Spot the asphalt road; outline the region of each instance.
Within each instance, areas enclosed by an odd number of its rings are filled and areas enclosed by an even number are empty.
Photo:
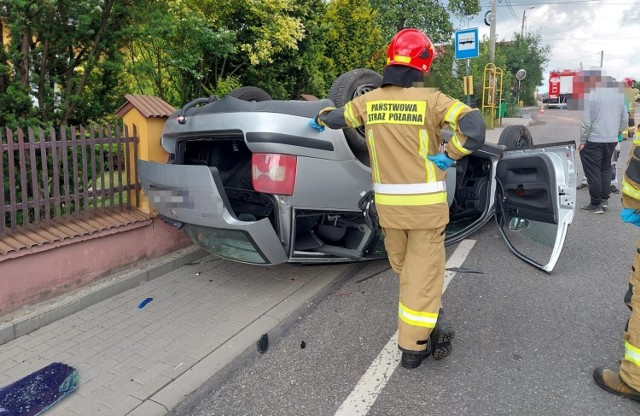
[[[588,214],[577,210],[556,269],[550,275],[526,264],[510,253],[492,221],[462,244],[471,248],[464,259],[463,267],[483,273],[456,273],[443,295],[443,303],[457,333],[452,355],[441,361],[426,360],[416,371],[397,367],[368,381],[380,387],[356,397],[357,404],[367,404],[369,415],[639,415],[640,405],[601,391],[593,382],[592,370],[599,365],[617,366],[623,352],[622,333],[628,314],[623,301],[638,233],[634,226],[621,223],[619,198],[611,197],[610,212],[600,215]],[[396,331],[397,279],[384,260],[358,266],[354,275],[343,280],[290,317],[288,321],[270,334],[269,349],[262,355],[254,348],[247,350],[229,366],[191,395],[170,414],[175,415],[335,415]],[[544,114],[533,114],[536,120],[530,127],[536,144],[578,139],[577,112],[565,110],[546,110]],[[578,191],[577,207],[588,203],[588,191]],[[619,169],[620,173],[631,144],[624,141]],[[458,245],[446,249],[449,262],[458,252]]]

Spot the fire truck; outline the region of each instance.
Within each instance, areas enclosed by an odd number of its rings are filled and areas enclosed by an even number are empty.
[[[549,88],[548,97],[545,102],[549,108],[566,108],[568,102],[577,91],[575,91],[575,77],[578,71],[570,70],[562,70],[560,71],[554,71],[550,72],[549,81]]]

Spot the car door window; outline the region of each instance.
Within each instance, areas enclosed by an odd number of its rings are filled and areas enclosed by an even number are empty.
[[[498,165],[496,179],[498,186],[496,221],[500,231],[512,252],[525,261],[547,272],[551,272],[559,258],[569,225],[573,219],[575,207],[575,147],[572,143],[548,146],[541,148],[508,152]]]

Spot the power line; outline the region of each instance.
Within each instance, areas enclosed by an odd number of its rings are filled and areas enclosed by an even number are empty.
[[[509,0],[505,0],[505,2],[508,7],[508,9],[513,17],[517,20],[516,21],[520,22],[521,19],[519,18],[513,9],[514,8],[510,5]]]
[[[503,15],[504,10],[497,11],[497,16],[499,13],[498,20],[501,24],[501,28],[504,28],[505,25],[507,25],[507,29],[509,33],[516,32],[519,25],[520,24],[516,24],[510,19],[504,19],[504,13]]]

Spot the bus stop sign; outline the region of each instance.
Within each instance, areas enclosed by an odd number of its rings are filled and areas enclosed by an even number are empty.
[[[472,28],[461,30],[455,32],[455,59],[464,59],[475,58],[479,56],[478,28]]]

